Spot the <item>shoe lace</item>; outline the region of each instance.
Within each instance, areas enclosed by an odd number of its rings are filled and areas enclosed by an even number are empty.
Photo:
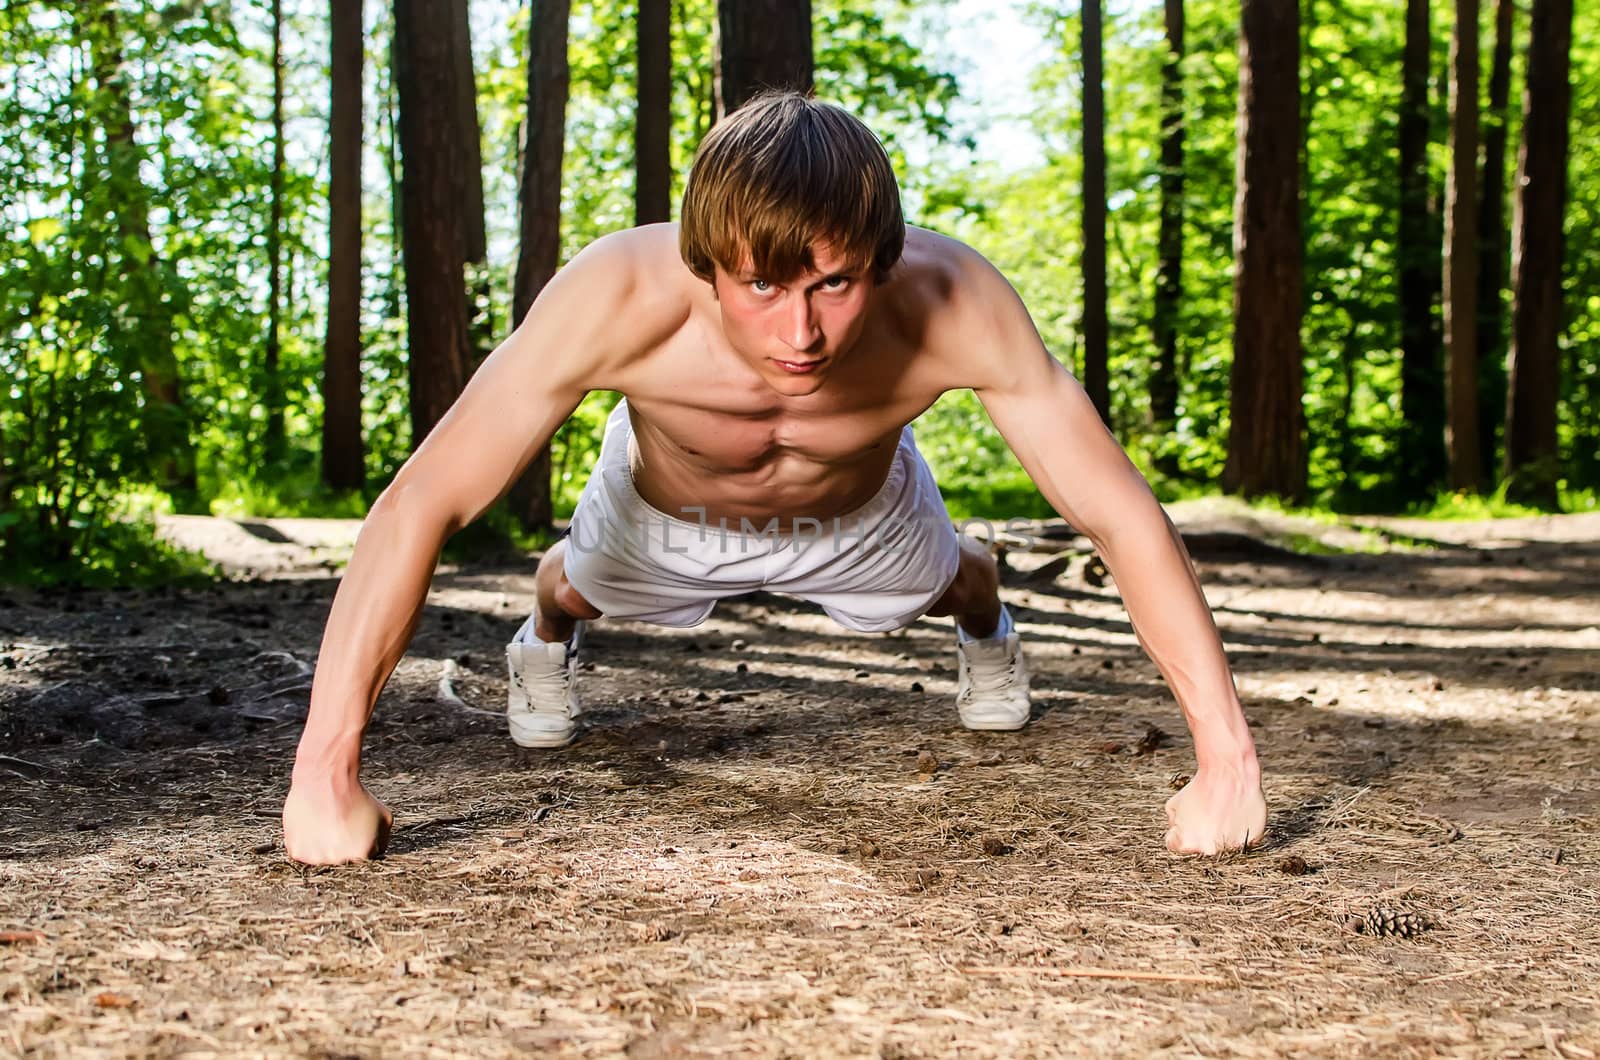
[[[968,673],[970,688],[975,693],[1004,691],[1015,685],[1017,678],[1016,668],[1019,656],[1015,653],[1006,653],[1003,645],[993,649],[969,651],[968,660]]]
[[[520,673],[516,675],[516,683],[527,699],[530,710],[537,712],[553,712],[563,714],[568,713],[568,695],[572,677],[570,663],[542,674],[530,681]]]

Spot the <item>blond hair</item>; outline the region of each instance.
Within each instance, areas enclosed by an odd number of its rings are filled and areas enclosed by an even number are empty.
[[[684,261],[697,276],[712,281],[716,265],[731,273],[748,265],[761,278],[782,282],[814,267],[812,245],[823,241],[835,254],[869,269],[880,282],[902,255],[905,231],[898,185],[883,145],[863,123],[840,108],[791,91],[760,94],[711,130],[701,143],[688,177],[681,213],[680,250]]]

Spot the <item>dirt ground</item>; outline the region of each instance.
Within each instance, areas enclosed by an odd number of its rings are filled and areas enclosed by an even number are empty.
[[[560,752],[521,751],[504,734],[502,647],[531,605],[531,563],[442,569],[412,651],[386,690],[366,743],[365,777],[398,818],[389,856],[361,866],[308,871],[285,860],[277,819],[348,523],[174,521],[170,534],[207,547],[235,576],[203,590],[0,593],[0,1054],[83,1055],[1017,1057],[1083,1055],[1597,1056],[1600,1038],[1600,516],[1449,525],[1372,520],[1360,530],[1181,504],[1265,766],[1272,832],[1264,849],[1212,859],[1175,859],[1162,848],[1163,802],[1194,764],[1180,714],[1084,552],[1010,552],[1007,593],[1036,673],[1033,722],[1019,734],[968,734],[955,720],[953,636],[946,621],[879,636],[850,635],[804,604],[765,595],[731,601],[691,632],[600,622],[588,640],[581,688],[591,708],[580,742]],[[1410,939],[1351,929],[1375,906],[1424,929]],[[1268,546],[1317,540],[1338,554],[1294,556]]]

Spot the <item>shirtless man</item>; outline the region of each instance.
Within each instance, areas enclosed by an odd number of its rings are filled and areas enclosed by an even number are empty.
[[[549,283],[514,334],[495,351],[369,512],[328,621],[283,817],[287,852],[301,862],[332,865],[381,853],[392,817],[359,781],[361,736],[383,685],[411,639],[442,542],[489,507],[592,389],[623,394],[566,540],[547,551],[536,573],[536,611],[508,650],[512,680],[507,724],[523,746],[561,747],[572,738],[578,706],[572,661],[582,621],[606,615],[680,626],[701,622],[718,599],[763,587],[819,603],[843,625],[865,631],[898,628],[925,614],[955,616],[960,666],[959,718],[970,729],[1019,729],[1028,719],[1027,672],[988,552],[956,536],[907,426],[945,391],[970,387],[1051,505],[1092,541],[1114,576],[1140,640],[1174,691],[1194,737],[1198,764],[1193,780],[1167,803],[1169,849],[1203,855],[1260,841],[1267,818],[1256,755],[1214,624],[1178,534],[1073,377],[1048,354],[1016,292],[982,256],[957,241],[905,225],[892,167],[872,132],[840,109],[792,94],[762,96],[713,129],[699,150],[686,187],[681,223],[616,232],[585,249]]]

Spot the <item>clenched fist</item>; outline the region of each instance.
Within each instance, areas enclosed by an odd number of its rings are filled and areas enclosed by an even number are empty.
[[[381,854],[387,844],[392,826],[392,815],[386,806],[368,792],[358,780],[346,782],[320,779],[293,781],[283,809],[284,842],[289,856],[296,861],[311,865],[331,865],[364,860]]]
[[[1168,825],[1165,844],[1173,853],[1210,855],[1256,845],[1264,838],[1267,818],[1266,805],[1257,770],[1206,769],[1202,767],[1184,788],[1167,801],[1166,810]]]

